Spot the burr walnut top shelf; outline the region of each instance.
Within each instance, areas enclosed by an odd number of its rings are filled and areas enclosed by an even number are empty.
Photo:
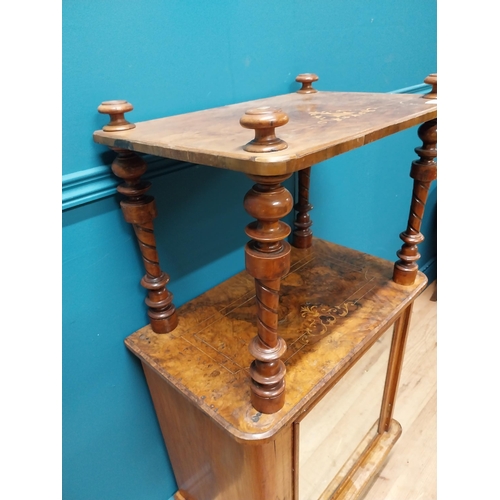
[[[397,132],[430,120],[437,117],[437,101],[414,94],[351,93],[318,91],[306,94],[294,93],[267,98],[201,111],[136,123],[133,129],[112,132],[94,131],[94,140],[100,144],[178,160],[259,175],[277,175],[294,172]],[[246,152],[243,148],[253,137],[253,131],[240,126],[240,119],[247,110],[267,106],[283,110],[289,118],[288,123],[276,129],[276,136],[287,143],[288,147],[280,151],[261,153]]]
[[[401,314],[404,309],[425,288],[426,276],[419,272],[414,285],[404,286],[392,282],[393,263],[322,240],[313,239],[313,247],[305,249],[292,248],[290,273],[282,280],[279,316],[279,334],[286,340],[288,348],[282,358],[286,367],[286,400],[283,408],[272,415],[260,414],[251,406],[248,367],[252,359],[247,346],[256,332],[257,324],[254,282],[247,272],[243,271],[179,308],[179,325],[172,333],[156,335],[148,325],[125,339],[126,346],[146,364],[238,440],[261,441],[270,438],[312,404],[344,374]]]

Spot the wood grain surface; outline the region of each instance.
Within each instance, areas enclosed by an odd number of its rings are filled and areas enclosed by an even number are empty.
[[[256,446],[239,443],[228,433],[220,427],[207,415],[192,405],[190,401],[177,391],[149,367],[144,366],[145,373],[178,487],[185,500],[266,500],[271,499],[290,500],[292,496],[293,481],[292,460],[292,426],[287,426],[275,435],[273,440]]]
[[[425,99],[417,94],[354,93],[338,92],[317,92],[307,94],[293,93],[169,117],[135,123],[136,127],[130,130],[112,132],[96,131],[93,136],[95,142],[102,144],[173,159],[260,175],[277,175],[294,172],[397,132],[436,118],[437,114],[437,101]],[[281,151],[262,153],[247,152],[242,148],[254,137],[254,132],[240,126],[240,118],[250,109],[265,106],[281,109],[289,118],[288,123],[276,130],[277,136],[287,142],[288,147]]]
[[[282,358],[286,366],[286,400],[282,409],[269,416],[255,411],[250,404],[248,368],[252,360],[248,346],[257,329],[255,295],[253,279],[244,271],[181,307],[179,311],[179,326],[173,332],[160,335],[153,332],[150,326],[146,326],[125,339],[127,347],[178,391],[237,439],[261,441],[271,437],[315,403],[376,341],[397,319],[406,307],[425,288],[426,276],[419,273],[415,284],[409,287],[396,284],[391,280],[393,263],[314,238],[313,247],[306,249],[292,248],[290,273],[282,280],[278,330],[289,346]]]

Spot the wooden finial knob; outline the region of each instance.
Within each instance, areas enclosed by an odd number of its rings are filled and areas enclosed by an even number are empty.
[[[102,128],[103,130],[109,132],[121,131],[135,128],[135,124],[128,122],[124,117],[124,113],[133,110],[133,106],[125,100],[113,100],[102,102],[98,109],[99,112],[103,114],[109,114],[110,118],[110,122]]]
[[[432,85],[432,91],[425,95],[423,97],[427,99],[437,99],[437,73],[433,73],[428,76],[424,79],[424,83],[426,83],[430,85]]]
[[[256,152],[260,153],[277,151],[285,149],[289,146],[285,141],[276,137],[275,132],[275,128],[286,124],[289,120],[288,116],[280,109],[266,106],[247,110],[245,114],[240,120],[240,124],[246,128],[255,130],[255,138],[244,146],[243,149],[249,152]]]
[[[312,82],[318,81],[319,77],[315,74],[311,73],[303,73],[305,74],[300,74],[296,77],[295,81],[302,83],[302,87],[296,93],[315,93],[318,91],[312,87]]]

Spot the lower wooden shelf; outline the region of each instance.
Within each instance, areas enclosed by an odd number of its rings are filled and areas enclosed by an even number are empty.
[[[292,265],[289,273],[282,281],[280,296],[279,335],[285,339],[288,349],[282,358],[286,367],[286,400],[283,409],[272,415],[261,414],[251,407],[248,368],[252,360],[247,346],[256,333],[256,311],[253,279],[245,272],[240,273],[179,308],[179,326],[170,334],[155,334],[148,325],[128,337],[125,342],[128,348],[141,359],[180,492],[186,499],[205,500],[289,500],[298,498],[298,423],[370,348],[388,328],[401,318],[425,287],[427,278],[420,272],[414,285],[404,286],[392,282],[393,263],[315,238],[310,249],[292,249]],[[391,420],[384,432],[377,430],[370,452],[364,452],[349,473],[342,469],[335,480],[335,498],[353,498],[346,478],[362,482],[360,477],[370,477],[366,463],[371,463],[395,442],[398,424]]]

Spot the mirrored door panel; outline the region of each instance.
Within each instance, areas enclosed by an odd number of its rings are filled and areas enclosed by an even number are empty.
[[[324,491],[379,418],[392,334],[392,329],[388,329],[382,336],[357,363],[299,423],[299,459],[298,500],[316,500]]]

